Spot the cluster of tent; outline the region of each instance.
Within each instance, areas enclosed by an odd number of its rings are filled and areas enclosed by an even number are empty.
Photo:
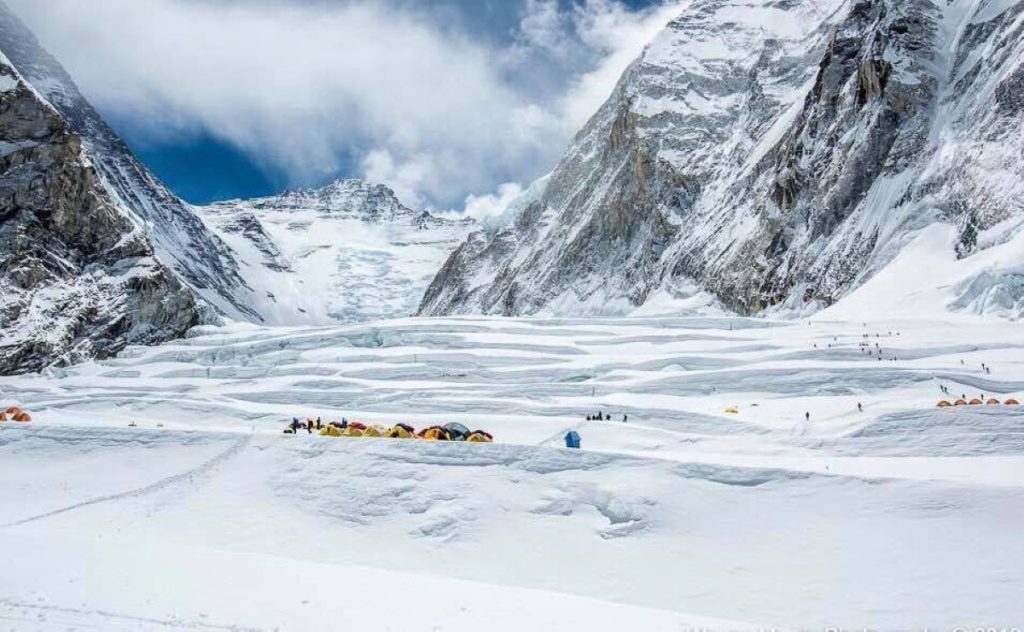
[[[968,400],[962,398],[952,402],[945,400],[940,400],[936,407],[943,408],[962,406],[993,405],[992,406],[1002,405],[1007,406],[1019,406],[1020,404],[1018,400],[1012,398],[1001,402],[1000,400],[993,398],[988,399],[984,401],[980,398],[976,398]]]
[[[412,426],[402,423],[397,424],[389,428],[376,425],[368,425],[358,422],[330,422],[322,427],[319,431],[319,436],[332,437],[355,437],[401,439],[411,439],[433,441],[461,441],[473,443],[493,443],[493,435],[483,430],[470,431],[466,426],[458,423],[450,423],[443,426],[435,425],[418,431]]]
[[[0,422],[14,421],[20,423],[27,423],[32,421],[32,417],[18,406],[13,406],[0,413]]]

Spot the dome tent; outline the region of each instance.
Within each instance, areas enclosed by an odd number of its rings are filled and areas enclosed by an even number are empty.
[[[459,423],[449,423],[444,426],[444,428],[448,433],[450,441],[465,441],[471,433],[467,427]]]
[[[414,427],[400,423],[387,430],[386,437],[394,439],[417,439]]]
[[[493,443],[493,436],[489,433],[482,430],[476,430],[469,435],[466,440],[467,442],[476,443]]]

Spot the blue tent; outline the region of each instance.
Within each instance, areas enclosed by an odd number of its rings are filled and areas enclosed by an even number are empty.
[[[581,443],[580,435],[575,431],[570,431],[565,437],[566,448],[580,449]]]

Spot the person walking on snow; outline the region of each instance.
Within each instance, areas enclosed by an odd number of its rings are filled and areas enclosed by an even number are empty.
[[[808,423],[810,419],[810,414],[811,413],[807,412],[805,414],[805,419]]]
[[[857,405],[859,413],[860,412],[863,412],[863,408],[861,403],[859,401]]]

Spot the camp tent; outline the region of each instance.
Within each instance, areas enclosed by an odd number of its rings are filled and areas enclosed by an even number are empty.
[[[361,428],[362,424],[351,424],[342,431],[342,437],[362,437],[364,433],[365,426]]]
[[[0,422],[4,422],[8,421],[8,419],[6,413],[0,412]]]
[[[574,430],[566,434],[565,439],[566,447],[572,449],[580,449],[581,445],[581,441],[579,433]]]
[[[982,405],[983,403],[982,399],[975,398],[971,400],[970,399],[969,405]]]
[[[739,414],[739,412],[738,408],[734,407],[727,407],[724,412],[728,414]]]
[[[423,430],[419,434],[420,438],[431,441],[446,441],[450,440],[447,430],[440,426],[433,426]]]
[[[16,406],[13,406],[6,409],[5,413],[12,418],[17,415],[23,412],[22,409]]]
[[[386,435],[388,438],[399,439],[416,439],[415,429],[405,424],[397,424],[389,429]]]
[[[336,426],[332,425],[328,425],[320,430],[320,436],[333,437],[343,437],[343,430]]]
[[[13,420],[16,422],[25,423],[33,421],[31,417],[28,413],[22,412],[14,416]]]
[[[469,435],[466,440],[467,442],[482,443],[493,443],[493,436],[485,431],[480,430],[476,430]]]
[[[949,401],[945,400],[942,400],[936,405],[941,408],[951,407],[952,405]]]
[[[1018,401],[1019,400],[1013,399],[1012,398],[1005,401],[1003,405],[1012,406],[1016,406],[1020,405]]]
[[[989,405],[999,405],[1000,401],[999,400],[994,398],[991,398],[987,400],[986,404]]]
[[[386,431],[383,427],[374,425],[366,428],[363,433],[363,437],[382,437],[386,435]]]
[[[967,405],[967,401],[963,399],[959,399],[953,404],[956,406],[965,406]]]
[[[470,430],[465,426],[459,423],[449,423],[444,426],[444,428],[448,433],[450,441],[465,441],[467,437],[471,434]]]

